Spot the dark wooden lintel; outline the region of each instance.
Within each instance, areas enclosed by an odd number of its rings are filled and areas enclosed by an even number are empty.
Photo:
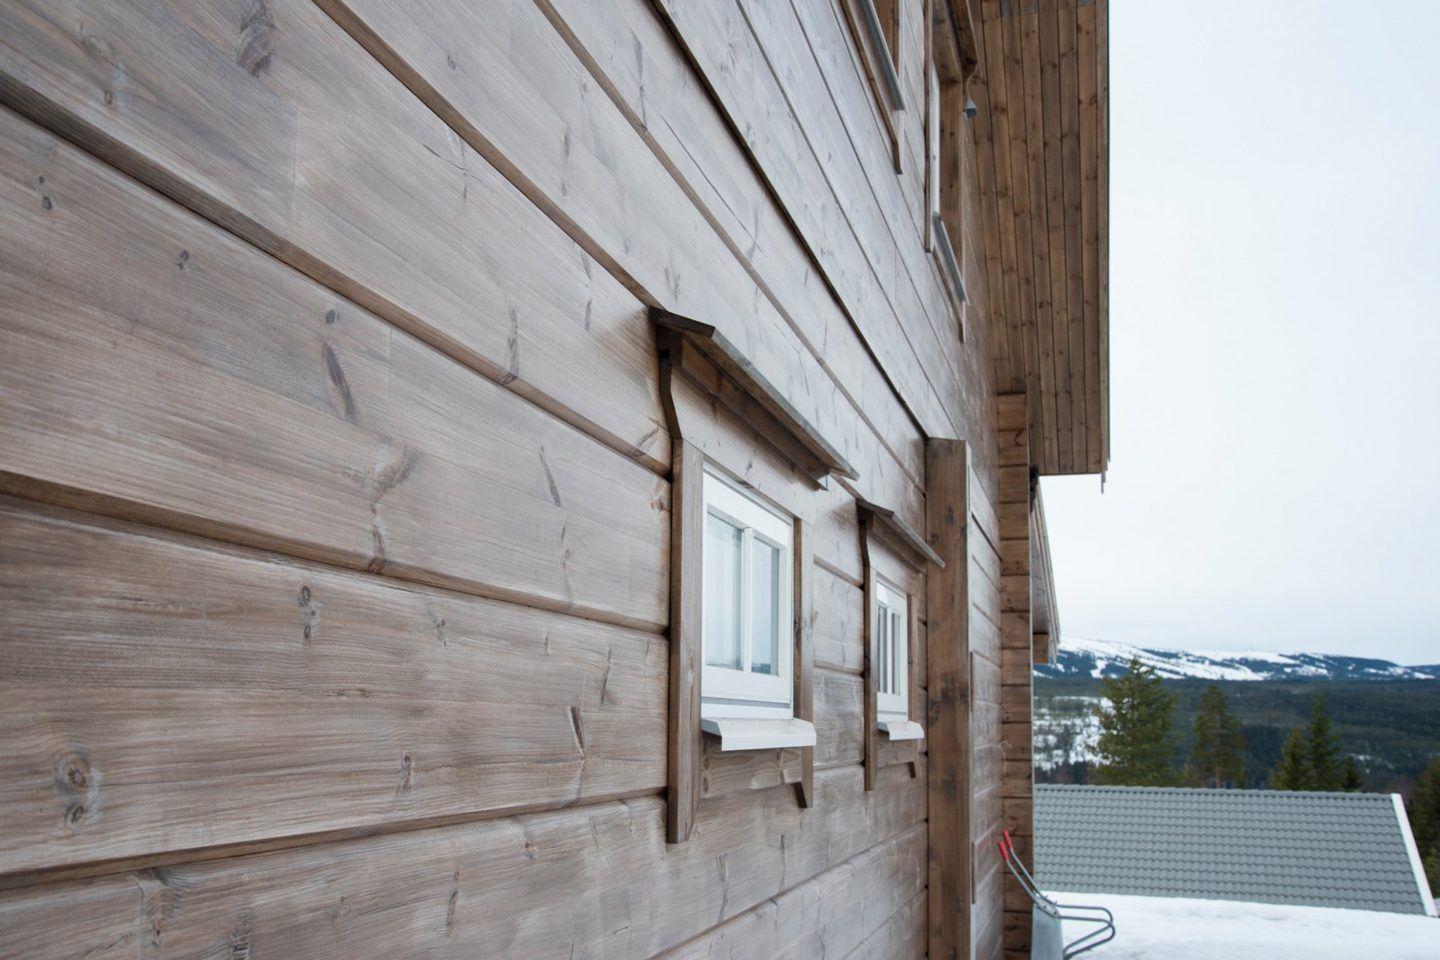
[[[920,560],[921,565],[928,561],[943,569],[946,563],[916,531],[892,510],[862,499],[857,502],[863,516],[867,514],[874,518],[876,524]]]
[[[760,407],[786,435],[787,439],[807,453],[826,475],[832,473],[851,480],[859,479],[859,473],[824,436],[749,359],[712,325],[674,314],[657,307],[651,307],[650,314],[658,329],[678,336],[712,364],[747,397]]]

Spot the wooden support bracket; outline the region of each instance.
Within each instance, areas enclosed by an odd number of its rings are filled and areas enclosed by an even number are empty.
[[[802,469],[818,481],[833,473],[852,481],[859,478],[857,471],[824,436],[750,360],[713,326],[652,307],[649,313],[660,335],[660,345],[671,370],[683,371],[750,423],[772,428],[766,431],[776,445]],[[718,380],[705,366],[694,362],[698,357],[721,376]]]
[[[858,505],[863,518],[867,516],[874,518],[874,524],[890,536],[916,559],[921,568],[927,561],[943,569],[947,563],[920,535],[892,510],[860,498]]]

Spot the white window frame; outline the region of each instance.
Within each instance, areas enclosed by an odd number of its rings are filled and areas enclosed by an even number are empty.
[[[877,723],[883,725],[908,722],[910,694],[908,670],[910,629],[908,596],[900,589],[877,575],[874,582],[872,611],[870,611],[875,661],[873,665]]]
[[[726,479],[707,469],[703,481],[705,516],[713,514],[742,529],[741,576],[741,670],[709,664],[710,639],[706,634],[706,618],[702,615],[702,644],[701,719],[739,718],[758,719],[793,719],[794,680],[793,669],[795,634],[794,611],[794,521],[767,506]],[[774,674],[751,673],[751,551],[756,537],[779,550],[778,596],[776,600],[778,639]],[[702,592],[702,605],[709,601]]]

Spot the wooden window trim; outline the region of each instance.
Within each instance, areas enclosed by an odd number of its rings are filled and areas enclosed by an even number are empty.
[[[905,110],[905,99],[899,76],[898,44],[900,0],[889,0],[889,15],[897,42],[893,45],[889,39],[881,13],[873,0],[855,0],[860,12],[862,21],[869,44],[874,53],[880,75],[892,109],[898,111]]]
[[[832,474],[858,481],[859,473],[824,436],[749,359],[714,326],[652,307],[649,314],[659,333],[661,356],[668,368],[685,373],[761,431],[794,463],[818,482]],[[667,416],[674,420],[673,408],[667,408]],[[681,432],[678,424],[671,424],[672,432]]]
[[[869,613],[872,620],[871,630],[875,637],[877,670],[876,691],[877,726],[891,739],[913,739],[906,728],[911,719],[912,708],[910,692],[911,673],[909,665],[912,649],[912,596],[899,585],[876,573],[871,584],[872,601]]]
[[[839,0],[843,15],[857,49],[860,66],[873,93],[876,108],[888,141],[893,169],[898,175],[902,170],[902,156],[899,125],[896,114],[905,110],[905,105],[898,50],[893,50],[885,34],[882,17],[873,0]],[[903,0],[890,0],[893,25],[898,42],[900,32],[900,8]]]
[[[923,571],[925,563],[931,563],[941,569],[945,568],[945,560],[901,517],[893,510],[860,498],[857,503],[863,520],[871,522],[887,534],[908,553],[915,568]]]
[[[854,470],[733,345],[711,326],[652,307],[660,362],[661,400],[673,442],[671,472],[670,681],[668,721],[666,842],[685,842],[691,835],[704,791],[705,735],[702,702],[704,667],[703,638],[703,564],[706,472],[724,469],[687,436],[678,380],[703,390],[754,429],[820,488],[832,473],[855,478]],[[799,749],[798,780],[793,781],[800,807],[814,804],[813,591],[813,536],[806,520],[792,517],[791,564],[791,718],[747,727],[735,718],[715,718],[710,725],[722,742],[728,734],[740,752],[777,748]]]
[[[909,763],[912,777],[918,774],[919,741],[924,739],[924,706],[920,701],[920,677],[915,665],[918,648],[918,598],[881,569],[881,552],[892,569],[897,564],[923,576],[931,565],[943,570],[946,562],[894,511],[861,499],[858,503],[864,567],[864,778],[866,790],[874,788],[880,768],[897,763]],[[881,691],[880,665],[881,655],[877,613],[885,592],[902,599],[905,609],[903,711],[894,710],[894,701],[887,702]]]
[[[667,842],[674,843],[688,841],[699,808],[702,791],[703,735],[717,736],[723,752],[800,748],[800,779],[795,785],[800,806],[812,806],[815,733],[813,705],[813,643],[809,612],[813,606],[811,534],[807,522],[793,518],[789,579],[793,599],[787,624],[789,640],[788,660],[790,702],[785,710],[772,716],[707,716],[703,691],[706,668],[704,654],[703,570],[704,526],[707,511],[704,480],[714,472],[702,449],[681,438],[674,442],[672,492],[671,625],[670,638],[670,700],[668,726]]]
[[[966,0],[930,0],[930,14],[927,18],[925,80],[926,102],[925,127],[926,144],[925,211],[925,246],[931,252],[956,315],[959,339],[965,341],[964,306],[968,301],[961,262],[963,221],[962,204],[964,185],[961,175],[962,132],[966,107],[966,82],[975,69],[972,17]]]
[[[794,577],[782,573],[794,567],[794,518],[781,515],[707,464],[702,484],[707,526],[711,513],[745,530],[740,563],[740,669],[711,664],[708,654],[713,639],[706,634],[702,617],[702,684],[707,693],[702,696],[701,713],[702,728],[727,740],[722,750],[750,749],[736,744],[763,742],[767,729],[783,742],[769,744],[776,747],[813,745],[813,728],[809,744],[789,742],[800,732],[787,722],[793,718]],[[775,599],[777,617],[781,626],[774,674],[757,674],[749,668],[753,649],[750,610],[755,594],[750,581],[750,553],[757,538],[778,548],[781,567],[780,590]],[[702,545],[702,606],[715,600],[704,596]],[[698,532],[687,530],[685,535],[698,535],[704,542],[705,528]],[[756,721],[772,721],[777,725],[769,726]]]

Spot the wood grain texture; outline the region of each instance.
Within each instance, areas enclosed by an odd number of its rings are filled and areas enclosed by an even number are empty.
[[[977,126],[981,204],[995,211],[982,217],[988,242],[1001,253],[984,270],[993,287],[997,279],[1006,285],[994,337],[996,374],[1003,392],[1027,392],[1037,468],[1042,475],[1103,472],[1108,464],[1108,61],[1107,4],[1064,2],[1033,4],[983,3],[981,30],[986,74],[980,87],[989,115]],[[1014,256],[1014,283],[1007,270]]]
[[[682,843],[689,839],[699,804],[702,783],[700,715],[702,660],[702,570],[704,518],[704,455],[689,442],[678,439],[672,460],[675,470],[672,491],[672,544],[670,633],[667,818],[666,823],[668,843]]]
[[[815,598],[811,612],[816,664],[831,670],[841,670],[859,675],[863,671],[864,655],[864,597],[861,589],[818,564],[814,579]]]
[[[895,460],[844,385],[820,361],[820,350],[801,336],[791,318],[697,209],[689,195],[612,99],[542,11],[531,0],[510,0],[480,8],[434,0],[398,5],[381,0],[322,0],[322,6],[460,137],[505,174],[512,183],[647,304],[714,325],[860,470],[865,492],[917,515],[921,507],[913,481],[899,470],[880,467]]]
[[[1003,743],[994,760],[1001,766],[991,774],[999,780],[1005,822],[1014,835],[1030,835],[1032,776],[1028,776],[1032,751],[1033,695],[1032,691],[1034,622],[1031,606],[1034,589],[1031,566],[1032,490],[1028,457],[1021,456],[1019,451],[1031,449],[1031,443],[1019,441],[1000,469],[1000,496],[997,504],[1002,578],[1001,653],[999,675]],[[1029,436],[1029,417],[1025,395],[1009,394],[996,398],[997,432]],[[1006,950],[1025,951],[1030,947],[1031,909],[1024,908],[1004,914],[1002,941]],[[1018,884],[1006,870],[1001,883],[1007,888]],[[1027,776],[1016,777],[1014,767],[1026,768]]]
[[[912,585],[912,678],[928,724],[939,699],[965,714],[949,802],[976,814],[952,820],[959,942],[999,943],[997,860],[976,852],[1000,821],[1006,777],[1001,683],[1003,576],[996,458],[1019,455],[1009,434],[996,441],[995,330],[984,219],[969,175],[978,165],[968,126],[959,125],[959,255],[972,300],[959,315],[975,334],[962,350],[943,283],[924,247],[924,132],[918,109],[900,115],[887,153],[838,11],[826,0],[708,4],[510,0],[484,5],[384,0],[22,0],[0,11],[0,101],[37,122],[24,164],[0,153],[0,321],[22,351],[1,373],[0,489],[173,529],[147,531],[89,517],[70,522],[214,559],[190,568],[55,543],[44,571],[15,562],[27,600],[17,614],[52,631],[20,637],[33,681],[8,708],[27,742],[15,842],[43,875],[1,875],[0,956],[644,957],[668,950],[870,958],[925,956],[936,917],[928,856],[936,791],[925,741],[875,745],[865,783],[864,576],[856,499],[875,500],[926,533],[934,506],[924,435],[964,436],[959,554],[946,558],[960,597],[935,639],[929,584]],[[721,756],[698,735],[699,607],[676,583],[698,586],[697,487],[699,457],[710,457],[800,520],[797,678],[810,678],[816,749]],[[720,391],[664,390],[647,308],[657,305],[715,323],[859,476],[818,490]],[[918,104],[924,81],[926,3],[899,3],[896,43],[905,98]],[[98,593],[70,610],[24,577],[77,570]],[[964,638],[947,663],[966,684],[934,696],[932,653]],[[68,821],[81,883],[43,851]]]
[[[688,52],[715,83],[716,96],[736,126],[750,125],[744,144],[808,237],[817,238],[821,224],[831,228],[823,241],[835,250],[819,260],[831,276],[842,252],[847,273],[835,286],[864,309],[852,311],[858,326],[886,366],[914,383],[901,391],[909,396],[931,386],[947,408],[941,417],[926,416],[920,421],[933,433],[952,421],[959,345],[941,282],[923,248],[918,195],[904,193],[911,176],[895,176],[896,141],[872,121],[872,93],[856,69],[858,49],[839,4],[764,4],[746,2],[738,4],[667,4],[666,10]],[[832,220],[826,224],[812,196],[831,194]],[[721,57],[734,57],[746,69],[721,71]],[[924,111],[917,109],[899,116],[907,125]],[[770,120],[763,128],[755,120],[761,116]],[[906,11],[906,24],[918,10]]]
[[[654,470],[663,470],[670,448],[659,421],[652,340],[640,304],[590,256],[314,6],[302,0],[134,0],[33,2],[6,4],[0,22],[0,99],[407,331]]]
[[[657,307],[649,311],[652,324],[671,335],[668,350],[685,362],[691,352],[698,352],[719,374],[714,383],[716,397],[731,404],[737,414],[769,427],[777,442],[797,451],[799,463],[818,482],[833,473],[851,480],[860,478],[854,468],[805,415],[791,403],[782,390],[767,378],[755,363],[712,325],[677,315]]]
[[[299,836],[656,792],[664,783],[665,642],[653,635],[456,593],[400,586],[383,578],[322,567],[0,497],[0,854],[5,873]]]
[[[0,376],[10,401],[0,413],[0,486],[12,492],[393,576],[654,629],[667,623],[668,483],[448,357],[0,107],[0,283],[9,291],[0,306],[8,357]]]
[[[799,809],[789,788],[737,795],[704,806],[691,843],[666,848],[663,802],[650,798],[357,840],[216,862],[124,874],[80,884],[51,884],[0,895],[0,954],[44,960],[50,957],[190,957],[222,950],[230,955],[365,960],[407,955],[470,956],[542,960],[576,957],[629,960],[673,947],[924,822],[924,795],[920,782],[897,777],[893,788],[864,792],[858,767],[817,773],[815,809]]]
[[[864,758],[861,722],[861,681],[859,677],[822,668],[815,671],[812,680],[814,695],[813,721],[816,728],[817,739],[812,767],[818,769],[860,764]],[[804,762],[800,749],[726,752],[719,750],[716,738],[707,736],[702,738],[701,799],[707,799],[741,791],[769,788],[784,783],[799,785],[804,782]],[[813,773],[811,795],[813,801]]]
[[[927,595],[927,748],[929,759],[928,803],[929,807],[928,953],[936,959],[964,957],[969,945],[970,859],[970,662],[968,631],[970,599],[967,590],[970,459],[963,441],[930,440],[927,451],[927,542],[948,563],[930,574]]]
[[[710,381],[719,375],[712,367],[704,378],[696,365],[676,366],[667,350],[662,349],[660,371],[662,394],[667,400],[667,420],[673,432],[701,450],[707,458],[790,514],[811,524],[815,560],[838,574],[859,581],[862,566],[859,554],[858,522],[854,496],[836,482],[819,487],[774,443],[774,432],[748,420],[719,399],[716,386]]]
[[[681,47],[648,0],[626,0],[600,7],[582,0],[550,0],[549,15],[647,141],[684,183],[697,205],[783,304],[810,342],[827,344],[823,361],[856,396],[889,443],[907,446],[901,460],[918,468],[919,437],[904,439],[910,428],[896,430],[906,411],[887,397],[881,373],[864,355],[867,343],[876,353],[908,409],[920,424],[944,423],[953,414],[930,386],[903,337],[897,336],[898,321],[886,302],[889,274],[864,268],[865,258],[841,205],[811,201],[825,181],[821,166],[788,114],[766,113],[775,121],[763,128],[748,120],[754,108],[784,101],[768,72],[718,81],[713,101],[689,60],[704,54]],[[742,23],[740,12],[715,3],[702,9],[676,8],[681,17],[719,17],[729,23]],[[764,100],[731,99],[740,90],[764,96]],[[751,39],[741,32],[740,56],[749,56]],[[744,139],[734,137],[733,127],[751,127]],[[807,282],[817,271],[828,283]],[[846,329],[853,323],[864,339]]]
[[[794,571],[792,635],[794,639],[793,672],[794,684],[794,713],[797,718],[816,721],[815,690],[815,662],[812,612],[814,600],[814,540],[810,525],[798,519],[794,525],[793,566]],[[796,786],[798,803],[803,807],[810,807],[814,801],[814,773],[819,742],[816,747],[805,747],[800,750],[800,777]],[[816,722],[817,741],[822,728]]]
[[[923,905],[925,878],[925,827],[917,826],[719,926],[679,948],[660,955],[654,960],[773,960],[823,956],[867,958],[874,957],[901,958],[923,956],[923,921],[920,925],[920,953],[915,952],[916,901]]]

